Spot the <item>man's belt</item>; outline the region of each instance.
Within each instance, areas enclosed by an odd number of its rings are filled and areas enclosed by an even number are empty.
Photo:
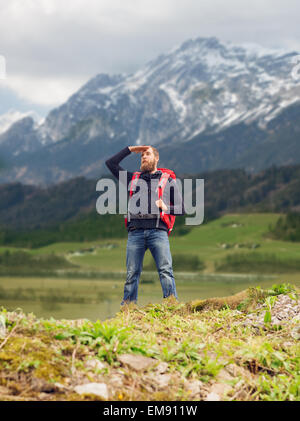
[[[157,219],[159,216],[159,214],[131,214],[130,212],[130,220],[133,219]]]

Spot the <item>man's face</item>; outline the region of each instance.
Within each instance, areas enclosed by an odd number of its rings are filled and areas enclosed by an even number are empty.
[[[153,148],[148,148],[146,151],[142,152],[141,161],[141,168],[140,166],[141,171],[150,172],[154,171],[156,169],[157,161],[158,163],[158,158],[156,158],[152,149]]]

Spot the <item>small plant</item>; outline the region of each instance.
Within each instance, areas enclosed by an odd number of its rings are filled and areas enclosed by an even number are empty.
[[[294,297],[295,293],[297,295],[296,288],[288,283],[283,283],[281,284],[276,284],[272,285],[271,289],[267,290],[267,293],[270,295],[275,295],[286,294],[290,296],[290,294]]]
[[[275,296],[270,296],[266,298],[265,302],[267,306],[267,309],[265,313],[264,319],[264,323],[270,323],[271,321],[271,310],[275,303],[277,299],[277,297]]]
[[[23,361],[19,366],[17,370],[17,371],[22,372],[27,372],[31,370],[39,367],[41,363],[41,361],[37,360],[33,361]]]
[[[298,295],[295,286],[289,284],[290,283],[285,283],[281,284],[274,284],[271,288],[264,290],[260,286],[252,287],[248,288],[247,293],[247,298],[240,302],[237,306],[237,310],[249,310],[254,307],[258,303],[263,304],[268,297],[276,297],[277,295],[284,294],[288,295],[292,299],[297,299]],[[269,312],[270,304],[272,307],[275,303],[275,300],[268,300],[267,305],[268,309],[266,315],[266,320],[269,320],[270,316]]]

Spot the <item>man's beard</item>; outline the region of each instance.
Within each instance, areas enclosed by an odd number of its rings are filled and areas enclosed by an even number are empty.
[[[155,170],[156,164],[154,159],[153,161],[149,162],[142,163],[140,168],[142,172],[151,172]]]

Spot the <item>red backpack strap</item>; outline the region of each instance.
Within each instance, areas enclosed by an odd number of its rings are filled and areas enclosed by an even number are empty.
[[[159,181],[157,189],[158,189],[158,199],[162,198],[163,194],[166,184],[167,183],[170,176],[170,174],[166,172],[164,172],[161,176],[160,180]]]
[[[160,199],[163,197],[163,193],[167,182],[170,177],[176,180],[176,176],[174,172],[171,170],[165,169],[161,168],[163,169],[158,169],[163,172],[160,179],[158,186],[158,199]],[[168,231],[168,236],[169,236],[173,228],[175,221],[176,216],[174,215],[165,214],[165,213],[166,212],[162,211],[160,213],[160,217],[165,224],[167,225]],[[159,218],[157,222],[157,226],[158,228],[158,224]]]
[[[134,171],[132,178],[130,188],[130,197],[132,196],[134,191],[135,191],[138,180],[141,174],[141,172],[136,171],[135,173]]]
[[[176,175],[174,171],[166,168],[157,168],[157,170],[161,171],[163,173],[167,173],[172,177],[170,178],[176,179]]]
[[[130,189],[129,193],[130,197],[132,196],[134,191],[135,191],[138,180],[141,174],[142,173],[137,171],[135,172],[134,172],[131,180]],[[127,228],[128,218],[128,213],[125,217],[124,215],[125,221],[125,225]]]
[[[170,176],[170,174],[166,172],[163,172],[159,181],[157,189],[158,195],[158,199],[162,199],[164,190]],[[163,209],[160,213],[159,217],[157,218],[157,222],[156,227],[158,227],[159,223],[159,218],[163,219],[164,213]]]

